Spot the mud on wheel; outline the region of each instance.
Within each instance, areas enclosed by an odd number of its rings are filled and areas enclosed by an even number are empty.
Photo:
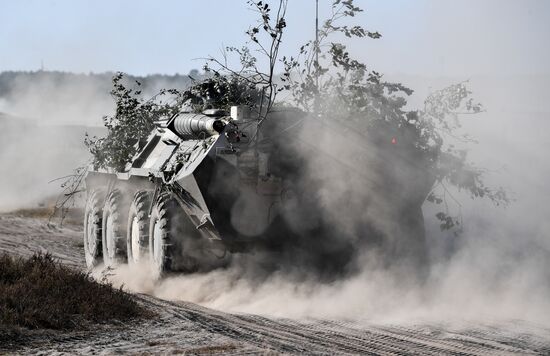
[[[97,189],[89,191],[85,208],[84,221],[84,248],[86,264],[88,268],[93,268],[102,262],[102,229],[103,209],[104,191]]]
[[[152,193],[149,191],[138,191],[135,195],[129,209],[127,231],[127,257],[129,264],[136,264],[143,260],[148,255],[149,249],[149,214],[151,203]]]
[[[102,239],[103,261],[106,266],[112,266],[126,262],[127,257],[126,248],[126,237],[128,205],[124,196],[120,190],[114,190],[108,195],[103,209],[102,234]]]

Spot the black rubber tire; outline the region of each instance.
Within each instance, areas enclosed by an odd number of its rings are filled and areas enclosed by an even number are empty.
[[[148,256],[149,250],[149,226],[150,220],[149,213],[151,205],[152,192],[148,191],[139,191],[135,194],[129,209],[127,231],[127,259],[129,264],[136,264],[140,261],[143,261],[144,257]],[[132,237],[134,224],[134,219],[135,219],[138,227],[137,232],[138,236],[137,243],[139,250],[137,255],[134,254]]]
[[[173,261],[175,257],[175,243],[177,238],[178,224],[178,212],[181,212],[181,208],[171,193],[161,193],[152,208],[150,216],[149,229],[149,253],[152,269],[154,279],[160,279],[170,272],[174,270]]]
[[[202,237],[189,217],[178,203],[175,197],[170,193],[165,192],[160,195],[153,206],[150,217],[149,230],[149,250],[150,260],[153,267],[153,277],[158,280],[171,272],[193,273],[199,271],[207,271],[227,265],[230,256],[224,251],[217,255],[213,250],[210,241]],[[155,235],[155,226],[159,228]]]
[[[108,195],[103,208],[102,231],[102,240],[103,262],[106,267],[112,267],[121,264],[126,263],[127,259],[126,244],[126,233],[128,217],[128,211],[129,207],[124,196],[120,190],[115,189]],[[110,221],[112,230],[113,231],[109,231],[109,227],[107,226]]]
[[[97,189],[93,189],[88,192],[84,216],[84,230],[83,234],[84,240],[84,249],[86,264],[89,269],[93,268],[102,263],[103,262],[102,253],[102,228],[104,191]]]

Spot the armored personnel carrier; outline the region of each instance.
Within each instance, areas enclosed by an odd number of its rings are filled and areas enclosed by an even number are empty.
[[[246,251],[259,245],[275,251],[279,246],[289,244],[306,253],[292,255],[296,259],[313,259],[314,264],[325,266],[335,263],[345,266],[357,248],[362,235],[369,236],[367,241],[381,241],[384,234],[398,235],[406,229],[408,235],[415,235],[417,249],[422,249],[424,238],[421,205],[431,186],[412,185],[397,181],[389,183],[387,170],[388,153],[396,152],[395,137],[375,147],[365,145],[364,137],[341,125],[323,121],[294,109],[273,110],[259,125],[258,115],[245,107],[232,107],[230,113],[217,110],[208,110],[200,114],[183,112],[156,123],[156,127],[147,139],[138,143],[138,152],[121,172],[89,169],[85,180],[87,196],[84,225],[84,246],[87,266],[92,267],[102,263],[108,266],[123,263],[150,263],[156,276],[161,276],[171,271],[193,272],[209,269],[225,264],[232,252]],[[408,220],[402,231],[386,231],[372,223],[373,215],[368,206],[382,206],[387,219]],[[411,171],[418,176],[422,171],[405,159],[400,159],[402,169]]]

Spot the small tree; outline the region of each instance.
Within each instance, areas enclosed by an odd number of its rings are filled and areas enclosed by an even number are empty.
[[[426,98],[423,109],[406,110],[407,99],[414,91],[399,83],[386,82],[380,73],[368,69],[365,64],[351,57],[344,44],[331,41],[338,34],[350,38],[380,39],[382,34],[356,25],[351,26],[344,23],[362,11],[352,0],[335,0],[332,4],[332,13],[319,30],[316,38],[301,46],[297,56],[283,57],[284,72],[281,80],[285,83],[284,90],[290,91],[293,104],[313,113],[323,120],[336,120],[352,126],[364,135],[384,131],[407,137],[413,144],[407,148],[418,153],[415,157],[415,164],[428,170],[428,177],[435,182],[432,190],[427,197],[427,202],[444,205],[444,210],[436,214],[442,230],[457,228],[461,221],[461,216],[451,216],[447,197],[460,206],[449,190],[448,185],[468,191],[473,198],[489,198],[495,205],[507,204],[509,200],[503,188],[491,188],[484,183],[484,171],[467,161],[467,150],[456,149],[450,142],[456,141],[465,142],[473,141],[467,135],[457,136],[460,125],[460,115],[481,113],[484,108],[472,98],[466,82],[455,84],[432,93]]]
[[[246,31],[249,41],[246,46],[240,48],[234,47],[226,47],[221,60],[211,56],[206,58],[207,64],[204,69],[208,72],[213,72],[215,77],[219,78],[228,77],[233,81],[241,83],[256,91],[255,101],[248,101],[244,103],[252,107],[258,115],[258,126],[259,128],[276,102],[277,96],[284,88],[278,85],[279,77],[276,72],[279,64],[280,47],[285,29],[287,25],[285,19],[288,0],[280,0],[273,9],[267,1],[255,1],[247,0],[249,7],[258,14],[259,20]],[[237,54],[241,68],[233,69],[228,63],[228,58],[232,54]],[[258,59],[255,53],[259,54],[268,63],[265,71],[258,67]],[[211,68],[208,63],[213,64],[217,68]],[[234,100],[233,105],[240,103]]]

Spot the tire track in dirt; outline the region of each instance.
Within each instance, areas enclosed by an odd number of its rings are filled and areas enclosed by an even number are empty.
[[[137,301],[158,315],[148,320],[96,326],[92,329],[70,332],[39,331],[29,337],[27,345],[17,350],[22,353],[51,354],[80,354],[84,355],[101,353],[158,354],[182,353],[191,354],[217,353],[222,354],[264,354],[269,353],[405,355],[410,354],[437,355],[498,355],[521,354],[550,354],[550,329],[524,321],[491,322],[481,325],[466,322],[447,324],[428,323],[389,325],[374,324],[363,320],[335,320],[272,318],[256,315],[227,313],[186,302],[162,300],[148,295],[135,295]],[[0,214],[0,251],[27,257],[35,252],[48,252],[65,264],[79,269],[84,268],[81,228],[77,226],[60,227],[47,227],[44,220]]]
[[[513,338],[500,338],[488,339],[491,335],[490,330],[495,326],[477,327],[475,332],[471,332],[473,325],[461,331],[446,331],[444,326],[430,326],[420,325],[415,328],[407,328],[400,326],[378,326],[354,322],[345,326],[336,321],[314,320],[303,321],[286,319],[273,319],[252,315],[235,315],[212,310],[189,303],[164,301],[148,296],[139,296],[153,309],[162,309],[179,319],[185,319],[197,323],[210,332],[218,333],[260,348],[266,348],[285,353],[320,353],[330,354],[334,353],[353,354],[362,353],[379,354],[476,355],[539,354],[548,352],[549,342],[541,339],[530,347]]]

